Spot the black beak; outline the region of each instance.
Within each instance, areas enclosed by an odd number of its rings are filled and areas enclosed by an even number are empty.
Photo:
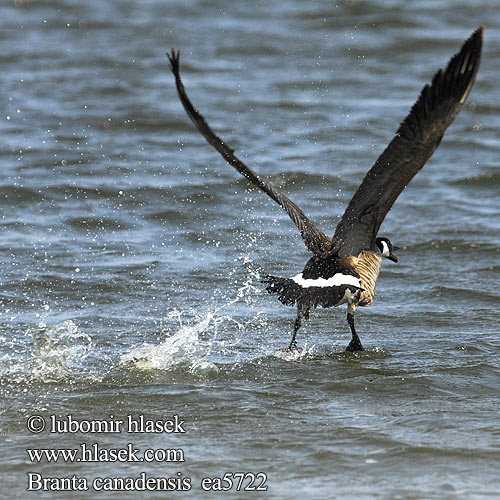
[[[394,245],[393,244],[392,248],[391,252],[388,258],[390,260],[396,263],[398,262],[398,258],[392,251],[396,251],[397,250],[401,247]]]
[[[387,258],[392,261],[396,263],[398,262],[398,257],[393,253],[391,253]],[[396,249],[400,247],[398,247],[393,247],[393,249]]]

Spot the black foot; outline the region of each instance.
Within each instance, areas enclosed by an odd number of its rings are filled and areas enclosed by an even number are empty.
[[[344,351],[349,352],[353,352],[364,351],[364,349],[358,337],[355,338],[354,337]]]
[[[347,317],[347,321],[350,327],[352,335],[352,339],[346,349],[347,352],[352,352],[363,351],[364,349],[357,334],[355,330],[354,321],[354,315],[352,312],[348,312]]]
[[[280,349],[281,352],[285,354],[291,354],[300,353],[304,350],[302,348],[298,347],[296,342],[294,341],[292,341],[289,346],[284,348]]]

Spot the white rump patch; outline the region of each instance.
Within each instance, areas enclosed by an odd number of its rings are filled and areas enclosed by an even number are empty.
[[[359,290],[354,293],[353,293],[348,289],[346,289],[346,290],[343,297],[340,302],[335,306],[337,306],[341,305],[347,302],[348,303],[350,304],[354,302],[354,300],[360,299],[359,298]]]
[[[299,285],[304,288],[315,287],[329,287],[345,285],[350,285],[358,287],[361,287],[359,279],[354,276],[337,273],[333,276],[327,279],[323,278],[311,279],[305,279],[302,277],[302,273],[301,273],[292,278],[292,280]]]

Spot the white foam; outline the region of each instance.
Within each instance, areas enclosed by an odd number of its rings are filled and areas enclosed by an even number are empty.
[[[176,333],[159,344],[147,344],[133,349],[129,352],[121,356],[120,365],[132,364],[136,369],[147,370],[169,370],[182,366],[188,366],[190,372],[199,374],[218,371],[217,366],[207,359],[211,349],[211,341],[203,340],[200,335],[205,332],[212,321],[214,314],[210,312],[205,317],[191,325],[182,326]]]
[[[312,354],[315,347],[314,345],[309,347],[305,346],[302,349],[301,347],[291,350],[287,348],[281,349],[274,354],[274,356],[281,359],[285,361],[294,361],[302,359]]]
[[[34,347],[34,354],[31,361],[31,376],[35,379],[39,379],[45,382],[59,380],[80,373],[85,363],[85,359],[92,350],[92,340],[87,334],[80,332],[76,324],[71,319],[61,323],[51,326],[41,323],[36,327],[30,329]]]
[[[360,287],[360,283],[359,279],[354,276],[337,273],[333,276],[327,279],[323,278],[311,279],[305,279],[302,277],[302,273],[301,273],[292,278],[292,280],[304,288],[315,287],[329,287],[345,285],[350,285]]]

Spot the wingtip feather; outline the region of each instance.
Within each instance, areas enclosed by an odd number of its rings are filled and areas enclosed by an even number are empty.
[[[409,114],[398,129],[398,134],[411,138],[421,131],[421,126],[429,116],[438,106],[451,99],[456,103],[463,104],[468,96],[473,85],[479,66],[481,57],[482,41],[484,27],[480,25],[463,43],[460,51],[453,56],[444,70],[439,70],[434,76],[431,84],[424,87],[417,101],[412,108]]]
[[[170,63],[170,67],[175,76],[179,75],[180,57],[180,50],[176,50],[172,47],[169,54],[168,51],[166,54],[168,58]]]

